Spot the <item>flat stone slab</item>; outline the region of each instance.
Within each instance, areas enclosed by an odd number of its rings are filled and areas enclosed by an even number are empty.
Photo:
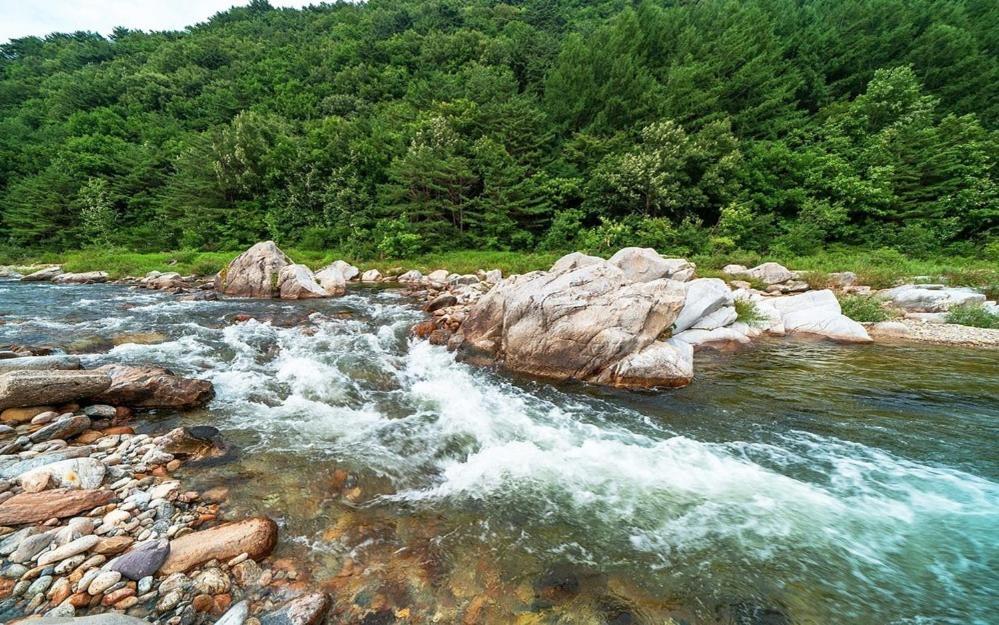
[[[107,389],[111,384],[111,377],[104,372],[82,371],[32,371],[18,370],[0,375],[0,410],[13,407],[51,405],[92,397]]]
[[[42,522],[52,518],[61,518],[70,517],[108,503],[114,499],[114,493],[109,490],[76,490],[56,489],[34,493],[21,493],[14,496],[0,504],[0,525],[16,525]]]
[[[82,366],[79,358],[75,356],[53,355],[46,356],[28,356],[4,359],[0,359],[0,373],[19,370],[79,370]]]

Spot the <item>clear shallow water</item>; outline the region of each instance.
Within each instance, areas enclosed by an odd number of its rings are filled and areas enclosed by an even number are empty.
[[[169,296],[111,286],[64,287],[0,282],[0,343],[47,344],[77,352],[110,350],[86,360],[155,362],[214,381],[218,397],[206,411],[182,417],[162,414],[157,429],[175,422],[213,423],[241,448],[237,463],[188,471],[188,480],[231,485],[235,507],[272,514],[283,522],[287,553],[311,558],[318,578],[357,610],[403,609],[449,621],[473,598],[482,598],[481,622],[500,623],[747,623],[993,623],[999,585],[999,352],[923,346],[844,347],[821,343],[776,340],[742,352],[699,356],[697,381],[688,388],[659,393],[631,393],[578,385],[554,385],[463,365],[441,348],[406,340],[406,330],[422,314],[394,291],[357,290],[345,298],[322,302],[179,302]],[[251,314],[256,320],[233,325],[236,313]],[[550,592],[553,580],[566,592]]]

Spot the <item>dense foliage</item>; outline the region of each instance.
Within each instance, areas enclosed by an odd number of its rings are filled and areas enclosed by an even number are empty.
[[[399,257],[445,248],[608,250],[623,245],[652,245],[682,255],[739,249],[804,254],[831,243],[893,248],[915,255],[941,252],[998,254],[999,210],[995,157],[999,151],[999,14],[990,0],[599,0],[375,0],[290,11],[256,0],[182,32],[117,31],[109,38],[83,33],[14,40],[0,48],[0,244],[21,249],[114,245],[138,250],[233,249],[265,237],[308,249],[336,248],[359,255]]]

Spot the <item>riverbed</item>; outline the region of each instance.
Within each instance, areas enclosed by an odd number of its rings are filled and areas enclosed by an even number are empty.
[[[397,289],[357,287],[333,300],[181,302],[175,296],[114,285],[63,286],[0,281],[0,344],[45,345],[83,355],[87,367],[110,362],[150,362],[214,382],[217,398],[204,410],[184,415],[157,413],[140,417],[140,428],[156,432],[177,424],[215,424],[238,450],[227,463],[182,469],[180,478],[201,489],[223,484],[231,489],[230,511],[269,514],[282,525],[279,555],[308,561],[313,577],[353,613],[381,616],[375,622],[588,623],[904,624],[993,624],[999,579],[999,351],[921,345],[847,345],[774,338],[740,351],[698,354],[694,384],[665,392],[631,392],[522,378],[461,363],[445,349],[409,339],[408,328],[423,317],[416,302]]]

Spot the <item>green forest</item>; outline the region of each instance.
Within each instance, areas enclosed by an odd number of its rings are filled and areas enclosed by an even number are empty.
[[[0,250],[69,250],[96,246],[145,252],[176,249],[233,250],[264,238],[305,250],[336,249],[362,258],[399,257],[445,250],[608,250],[627,245],[651,246],[679,255],[735,252],[802,254],[837,246],[893,250],[918,258],[944,254],[999,259],[999,193],[995,176],[999,145],[999,10],[994,0],[508,0],[375,0],[283,10],[256,0],[180,32],[116,31],[109,37],[83,32],[16,39],[0,47]]]

